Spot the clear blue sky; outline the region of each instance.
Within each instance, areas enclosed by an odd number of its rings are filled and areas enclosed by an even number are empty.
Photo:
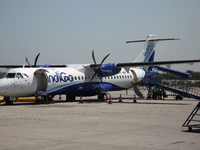
[[[97,62],[100,63],[104,56],[111,52],[111,55],[107,58],[106,63],[123,62],[131,62],[138,56],[143,47],[144,43],[126,44],[127,40],[145,39],[148,34],[156,34],[158,38],[181,38],[181,41],[167,41],[157,43],[155,60],[173,60],[196,59],[200,59],[200,0],[137,0],[72,0],[0,0],[0,64],[25,64],[25,56],[27,55],[31,63],[33,63],[36,55],[40,52],[41,54],[37,64],[65,64],[88,63],[93,63],[91,55],[92,50],[94,49]],[[181,71],[191,70],[200,71],[200,64],[196,64],[192,66],[188,65],[175,65],[171,68]]]

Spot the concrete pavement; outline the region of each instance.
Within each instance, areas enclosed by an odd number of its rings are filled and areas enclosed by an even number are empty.
[[[97,150],[128,149],[147,150],[165,150],[174,149],[189,150],[187,149],[199,150],[200,144],[199,140],[200,130],[195,130],[192,132],[188,132],[186,127],[182,132],[182,125],[190,113],[198,102],[197,100],[191,99],[184,99],[180,101],[173,100],[172,97],[165,100],[153,100],[137,99],[137,103],[132,103],[134,93],[130,90],[127,96],[125,91],[121,91],[117,92],[111,92],[113,100],[113,104],[109,104],[106,102],[99,102],[95,101],[96,97],[83,97],[84,104],[78,104],[78,97],[76,102],[68,102],[36,105],[31,103],[19,103],[12,106],[7,106],[0,104],[1,113],[0,114],[0,150],[33,150],[37,149],[50,150],[78,149]],[[121,92],[123,103],[118,103],[118,98]]]

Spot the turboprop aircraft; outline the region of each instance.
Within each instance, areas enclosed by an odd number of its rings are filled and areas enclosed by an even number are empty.
[[[34,65],[31,65],[26,56],[25,59],[28,65],[4,65],[0,66],[2,68],[15,68],[8,71],[4,78],[0,79],[0,95],[3,96],[7,104],[12,103],[12,100],[21,97],[40,97],[44,98],[48,100],[55,95],[66,94],[66,100],[75,100],[75,96],[90,96],[97,95],[99,99],[107,99],[108,91],[114,91],[128,89],[134,86],[136,82],[140,81],[148,75],[156,75],[156,72],[150,70],[148,71],[149,66],[162,65],[166,65],[169,69],[172,64],[181,64],[186,63],[191,64],[195,63],[200,62],[200,60],[191,60],[169,61],[152,61],[155,52],[156,42],[162,41],[173,40],[180,40],[175,38],[161,39],[157,39],[155,35],[152,34],[148,36],[146,40],[128,41],[126,43],[141,42],[145,42],[144,48],[135,61],[128,63],[113,63],[103,64],[104,60],[111,54],[109,54],[102,60],[100,64],[97,64],[95,59],[94,50],[92,52],[92,57],[95,64],[82,64],[60,65],[36,65],[39,54],[36,57]]]

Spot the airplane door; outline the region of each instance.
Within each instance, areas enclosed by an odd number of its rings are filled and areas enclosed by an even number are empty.
[[[35,74],[37,81],[37,91],[43,91],[43,92],[47,90],[47,83],[48,85],[46,75],[43,73],[35,73]]]

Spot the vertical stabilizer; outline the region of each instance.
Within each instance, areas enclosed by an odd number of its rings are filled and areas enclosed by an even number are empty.
[[[150,62],[154,61],[154,57],[155,53],[156,42],[163,41],[176,40],[180,40],[180,38],[174,38],[158,39],[157,40],[156,35],[152,34],[150,35],[148,35],[146,40],[142,40],[130,41],[125,42],[128,43],[143,42],[145,42],[144,48],[143,49],[139,55],[133,62]],[[152,67],[148,68],[145,68],[145,70],[147,69],[149,70],[150,68],[150,71]]]
[[[147,62],[151,59],[153,59],[155,58],[151,56],[155,54],[154,53],[156,45],[156,41],[153,40],[156,39],[156,35],[150,34],[152,35],[147,36],[146,42],[145,40],[130,41],[126,43],[135,42],[145,42],[144,48],[143,49],[139,55],[135,60],[134,62]]]

